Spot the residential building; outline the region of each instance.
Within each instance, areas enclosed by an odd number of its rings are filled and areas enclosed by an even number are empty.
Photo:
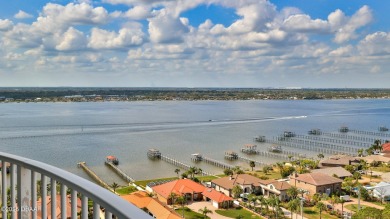
[[[321,167],[337,167],[337,166],[341,167],[345,167],[347,165],[359,164],[360,163],[360,159],[347,155],[335,155],[333,156],[332,156],[327,159],[321,161],[320,164]]]
[[[185,196],[188,201],[199,201],[203,199],[202,193],[205,189],[206,187],[189,179],[180,179],[152,187],[153,192],[155,192],[157,196],[158,200],[166,204],[171,204],[172,202],[173,201],[169,197],[171,193],[175,193],[178,196]]]
[[[299,174],[295,173],[290,176],[290,185],[297,187],[299,189],[306,191],[307,193],[312,195],[316,193],[323,193],[330,194],[335,192],[339,192],[341,189],[342,180],[332,176],[322,173],[311,173]]]
[[[345,179],[347,177],[352,177],[352,174],[348,171],[342,167],[326,167],[319,169],[315,169],[310,172],[315,173],[322,173],[330,176],[334,176],[341,179]]]
[[[172,209],[155,199],[149,196],[147,192],[142,191],[138,191],[128,195],[121,196],[122,198],[147,212],[148,214],[155,218],[160,219],[181,219],[181,216],[180,216]]]
[[[287,192],[288,189],[291,188],[291,185],[286,181],[269,180],[264,184],[261,185],[263,191],[263,195],[266,197],[273,196],[271,195],[276,195],[282,201],[288,201],[289,199]]]
[[[211,181],[212,185],[211,184],[212,187],[228,196],[232,196],[232,191],[233,187],[237,185],[241,187],[244,193],[261,193],[262,191],[261,184],[264,184],[266,181],[250,175],[248,174],[236,174],[234,175],[215,179]]]
[[[58,195],[56,197],[56,216],[54,217],[52,217],[51,207],[52,203],[51,200],[51,196],[46,196],[46,203],[48,214],[47,219],[57,218],[61,218],[62,209],[61,208],[61,197],[62,196]],[[72,196],[68,195],[66,197],[66,215],[71,215],[71,197]],[[41,208],[39,207],[37,209],[37,218],[40,219],[42,218],[41,213]],[[81,210],[81,200],[79,199],[77,199],[77,203],[78,211],[79,213]],[[37,206],[40,206],[42,205],[42,200],[40,197],[37,202]]]
[[[219,192],[214,189],[210,188],[206,188],[203,193],[202,192],[205,201],[210,201],[215,208],[228,208],[233,206],[233,199],[223,193]]]
[[[373,187],[373,193],[372,193],[374,197],[381,199],[379,200],[390,201],[390,183],[386,182],[381,182],[377,184],[377,185]]]

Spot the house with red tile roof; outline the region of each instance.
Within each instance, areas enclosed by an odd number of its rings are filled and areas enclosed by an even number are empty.
[[[120,196],[124,199],[133,204],[139,208],[143,209],[153,217],[159,219],[181,219],[181,217],[172,209],[155,199],[151,197],[149,197],[148,193],[147,193],[143,191],[139,191],[128,195]]]
[[[233,198],[232,198],[228,196],[223,193],[219,192],[214,189],[210,188],[206,188],[202,194],[203,194],[204,200],[209,201],[211,202],[214,207],[219,208],[228,208],[232,206],[233,206]]]
[[[233,199],[220,192],[217,191],[211,188],[208,188],[204,186],[189,179],[180,179],[152,187],[153,192],[155,193],[159,201],[168,205],[172,204],[172,200],[169,194],[173,193],[179,196],[185,196],[187,201],[203,201],[201,200],[211,201],[215,207],[219,208],[220,207],[228,207],[232,206]]]
[[[290,176],[290,185],[297,187],[297,188],[308,192],[308,194],[312,195],[316,193],[325,193],[330,194],[335,192],[339,192],[341,189],[342,180],[332,176],[322,173],[316,173],[312,172],[312,173],[299,174],[295,173]]]
[[[61,218],[61,197],[60,195],[56,195],[56,216],[54,217],[52,217],[51,208],[52,203],[51,200],[51,196],[46,196],[47,214],[47,219],[57,218]],[[66,200],[66,215],[69,217],[71,214],[71,196],[69,195],[67,195]],[[42,210],[40,206],[42,205],[42,200],[40,197],[37,201],[37,206],[39,206],[37,209],[37,217],[38,219],[42,218],[41,214],[41,210]],[[79,199],[77,199],[77,206],[78,210],[76,211],[80,212],[81,210],[81,200]]]
[[[172,200],[169,197],[171,193],[175,193],[178,196],[185,196],[188,201],[198,201],[203,199],[202,193],[205,189],[206,187],[189,179],[180,179],[152,187],[153,192],[155,192],[157,196],[158,200],[159,200],[164,203],[168,204],[172,204]]]
[[[389,154],[390,154],[390,143],[384,143],[382,146],[382,153]]]

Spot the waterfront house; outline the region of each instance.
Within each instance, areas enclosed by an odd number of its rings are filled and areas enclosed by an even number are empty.
[[[301,174],[293,173],[290,177],[290,185],[297,187],[297,188],[307,192],[307,194],[314,195],[312,194],[319,193],[325,193],[329,195],[329,194],[337,192],[340,192],[341,188],[342,180],[332,176],[322,173],[309,173]]]
[[[333,156],[332,156],[327,159],[321,161],[320,164],[321,167],[344,167],[347,165],[351,165],[358,164],[360,163],[360,159],[347,155],[335,155]]]
[[[289,199],[288,195],[287,194],[287,190],[292,187],[291,186],[287,181],[268,180],[263,184],[261,185],[263,193],[264,196],[267,197],[274,195],[278,197],[280,201],[288,201]]]
[[[203,200],[203,196],[202,194],[206,187],[189,179],[180,179],[178,180],[177,180],[166,183],[152,187],[153,192],[156,193],[158,200],[166,204],[172,204],[172,201],[169,194],[174,193],[178,196],[185,196],[188,201],[198,201]]]
[[[382,146],[382,151],[381,152],[385,154],[390,154],[390,143],[384,143]]]
[[[181,217],[172,209],[155,199],[151,197],[149,197],[148,193],[147,193],[143,191],[139,191],[128,195],[121,196],[122,198],[147,212],[148,214],[155,218],[160,219],[180,219]]]
[[[348,171],[342,167],[324,167],[326,168],[318,169],[311,170],[312,173],[322,173],[326,174],[330,176],[334,176],[341,179],[345,179],[347,177],[352,177],[352,174]]]
[[[205,188],[204,192],[202,194],[205,201],[210,201],[215,208],[228,208],[232,206],[233,206],[233,199],[230,197],[221,192],[216,191],[215,189],[209,188]]]
[[[212,185],[211,184],[212,187],[228,196],[232,196],[232,191],[233,187],[237,185],[241,187],[244,193],[261,193],[262,190],[260,185],[265,183],[265,180],[262,180],[256,177],[252,176],[248,174],[236,174],[234,175],[215,179],[211,181]]]

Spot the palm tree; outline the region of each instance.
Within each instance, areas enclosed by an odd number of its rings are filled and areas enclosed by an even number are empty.
[[[274,195],[272,195],[268,200],[270,205],[272,206],[275,214],[275,217],[278,218],[278,214],[280,207],[280,201],[278,197]]]
[[[174,171],[177,175],[179,179],[179,177],[180,169],[176,169]]]
[[[323,159],[324,157],[325,156],[321,153],[316,156],[320,159]]]
[[[323,210],[327,209],[326,208],[325,204],[323,202],[319,202],[316,204],[316,208],[319,210],[320,218],[321,219],[322,219],[322,215],[321,215]]]
[[[212,213],[213,213],[211,210],[206,207],[205,207],[202,209],[197,210],[202,214],[203,214],[204,218],[208,217],[207,216],[207,214]]]
[[[290,210],[291,214],[291,218],[293,218],[293,212],[298,210],[300,206],[300,200],[295,198],[293,199],[291,199],[288,203],[288,209]]]
[[[250,163],[249,164],[252,169],[253,172],[253,168],[255,167],[255,162],[254,161],[250,161]]]
[[[256,195],[252,194],[250,194],[249,196],[248,194],[248,199],[250,203],[253,203],[253,210],[255,208],[256,200],[257,202],[258,198]]]
[[[260,211],[262,211],[265,200],[264,196],[260,195],[256,197],[258,198],[257,199],[260,203]]]
[[[288,155],[289,162],[290,161],[291,161],[293,157],[293,155]]]
[[[186,201],[186,198],[184,196],[180,196],[176,198],[176,202],[180,204],[181,204],[182,212],[182,218],[184,218],[184,205]]]
[[[332,195],[329,201],[330,201],[331,205],[332,205],[332,209],[334,209],[334,205],[338,203],[339,203],[340,199],[338,196],[334,195]]]
[[[243,192],[243,189],[238,185],[237,185],[233,187],[232,190],[233,196],[234,198],[238,198],[240,194],[244,193]]]
[[[193,179],[195,174],[197,170],[197,168],[193,166],[192,166],[187,170],[189,171],[187,171],[191,178],[192,179]]]
[[[233,175],[233,171],[230,169],[224,169],[223,173],[228,176]]]
[[[291,186],[286,192],[288,196],[292,199],[294,199],[298,196],[299,192],[298,188],[294,186]]]
[[[363,157],[364,151],[364,149],[358,149],[357,153],[358,151],[358,157]]]
[[[111,185],[112,189],[113,188],[115,194],[117,188],[120,186],[115,182],[114,181]]]
[[[172,206],[174,205],[176,200],[177,196],[175,193],[171,192],[168,197],[169,200],[170,198]]]
[[[339,202],[342,206],[341,215],[343,215],[343,211],[344,203],[346,202],[342,197],[340,200],[339,198],[338,204]]]

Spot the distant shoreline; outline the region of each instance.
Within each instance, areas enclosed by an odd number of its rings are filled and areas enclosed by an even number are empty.
[[[0,88],[0,103],[21,102],[105,102],[118,101],[122,102],[145,101],[217,101],[252,100],[323,100],[346,99],[390,99],[390,89],[273,89],[225,88],[227,89],[220,88],[216,89],[210,88],[199,89],[185,88],[170,89],[166,88],[155,89],[139,88]]]

